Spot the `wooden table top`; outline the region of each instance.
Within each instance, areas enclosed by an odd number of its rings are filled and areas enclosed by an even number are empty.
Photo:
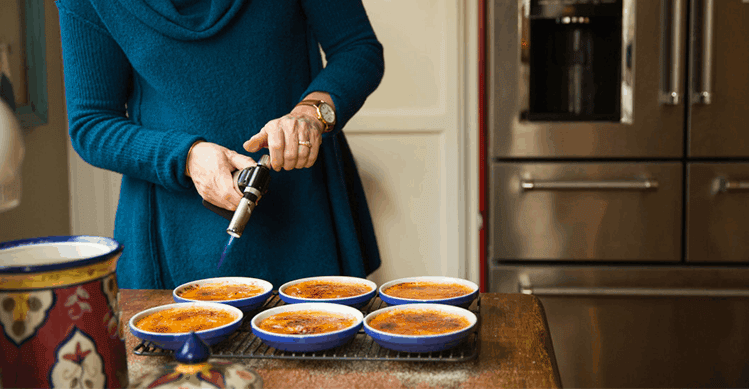
[[[487,293],[480,296],[479,317],[478,357],[470,361],[460,362],[336,361],[235,358],[234,361],[241,363],[257,372],[263,379],[265,388],[486,388],[529,387],[560,388],[561,383],[546,317],[541,302],[532,295]],[[173,302],[170,290],[144,290],[122,289],[120,295],[121,319],[125,327],[129,374],[131,382],[160,364],[174,361],[171,357],[148,356],[134,355],[133,350],[141,341],[130,333],[127,323],[133,315],[145,309]]]

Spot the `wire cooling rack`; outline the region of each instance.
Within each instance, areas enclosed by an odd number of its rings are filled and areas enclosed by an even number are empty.
[[[461,362],[475,359],[478,355],[478,322],[471,334],[454,347],[440,352],[416,353],[400,352],[381,347],[361,329],[351,341],[336,348],[322,351],[301,353],[279,350],[269,346],[264,343],[252,333],[250,322],[254,315],[264,310],[285,304],[274,291],[272,297],[258,310],[248,313],[239,329],[232,334],[229,338],[211,347],[212,357],[229,358],[285,359],[304,360],[336,360],[359,361],[402,361],[425,362]],[[133,349],[134,354],[145,356],[170,356],[174,352],[162,349],[149,341],[143,341]],[[388,306],[377,296],[361,309],[364,315]],[[477,299],[475,304],[471,306],[471,311],[478,316],[478,307],[481,299]]]

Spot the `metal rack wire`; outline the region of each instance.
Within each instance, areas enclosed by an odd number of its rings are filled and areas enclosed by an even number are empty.
[[[257,311],[248,313],[240,328],[227,339],[211,348],[212,356],[223,358],[291,359],[296,360],[335,360],[358,361],[402,361],[425,362],[462,362],[474,359],[478,356],[478,324],[469,336],[453,348],[439,352],[417,353],[398,352],[381,347],[361,329],[351,341],[337,348],[316,352],[299,353],[282,351],[266,345],[252,333],[250,321],[254,315],[264,310],[285,304],[275,291],[271,298]],[[133,349],[134,354],[146,356],[170,356],[174,352],[162,349],[148,341],[143,341]],[[369,313],[388,306],[379,297],[375,297],[366,306],[361,309],[365,316]],[[477,307],[473,312],[478,316]],[[479,300],[474,306],[478,306]]]

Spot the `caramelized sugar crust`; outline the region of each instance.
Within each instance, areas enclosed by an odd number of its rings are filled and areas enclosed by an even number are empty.
[[[229,312],[202,307],[179,307],[167,309],[150,314],[140,320],[136,323],[136,327],[145,331],[161,333],[183,333],[193,331],[200,331],[218,327],[228,324],[235,320],[236,316]]]
[[[178,292],[178,296],[186,299],[206,301],[219,301],[234,300],[252,297],[260,294],[265,291],[263,287],[255,284],[235,284],[224,282],[216,282],[212,283],[207,283],[200,285],[193,285],[185,288]]]
[[[431,300],[451,298],[466,295],[471,293],[472,289],[467,286],[455,283],[443,283],[424,281],[416,281],[397,284],[387,288],[383,292],[390,296],[408,299]]]
[[[288,286],[283,292],[292,297],[315,299],[329,299],[351,297],[365,294],[372,291],[372,287],[366,284],[360,283],[351,283],[322,280],[311,280]]]
[[[263,330],[274,333],[282,334],[309,335],[326,333],[341,330],[350,327],[356,323],[356,318],[351,315],[322,311],[305,310],[298,311],[284,312],[269,316],[258,323],[258,327]]]
[[[414,308],[412,309],[405,309],[388,311],[376,316],[369,322],[369,326],[380,331],[401,335],[433,335],[444,334],[461,330],[470,326],[470,321],[464,317],[459,315],[436,310]]]

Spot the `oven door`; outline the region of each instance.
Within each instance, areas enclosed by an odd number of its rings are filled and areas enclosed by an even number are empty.
[[[490,265],[489,292],[525,293],[539,296],[545,310],[564,387],[746,387],[749,377],[746,359],[749,341],[749,269],[743,267],[729,268],[711,267],[549,266],[534,265],[508,266],[495,262]]]

